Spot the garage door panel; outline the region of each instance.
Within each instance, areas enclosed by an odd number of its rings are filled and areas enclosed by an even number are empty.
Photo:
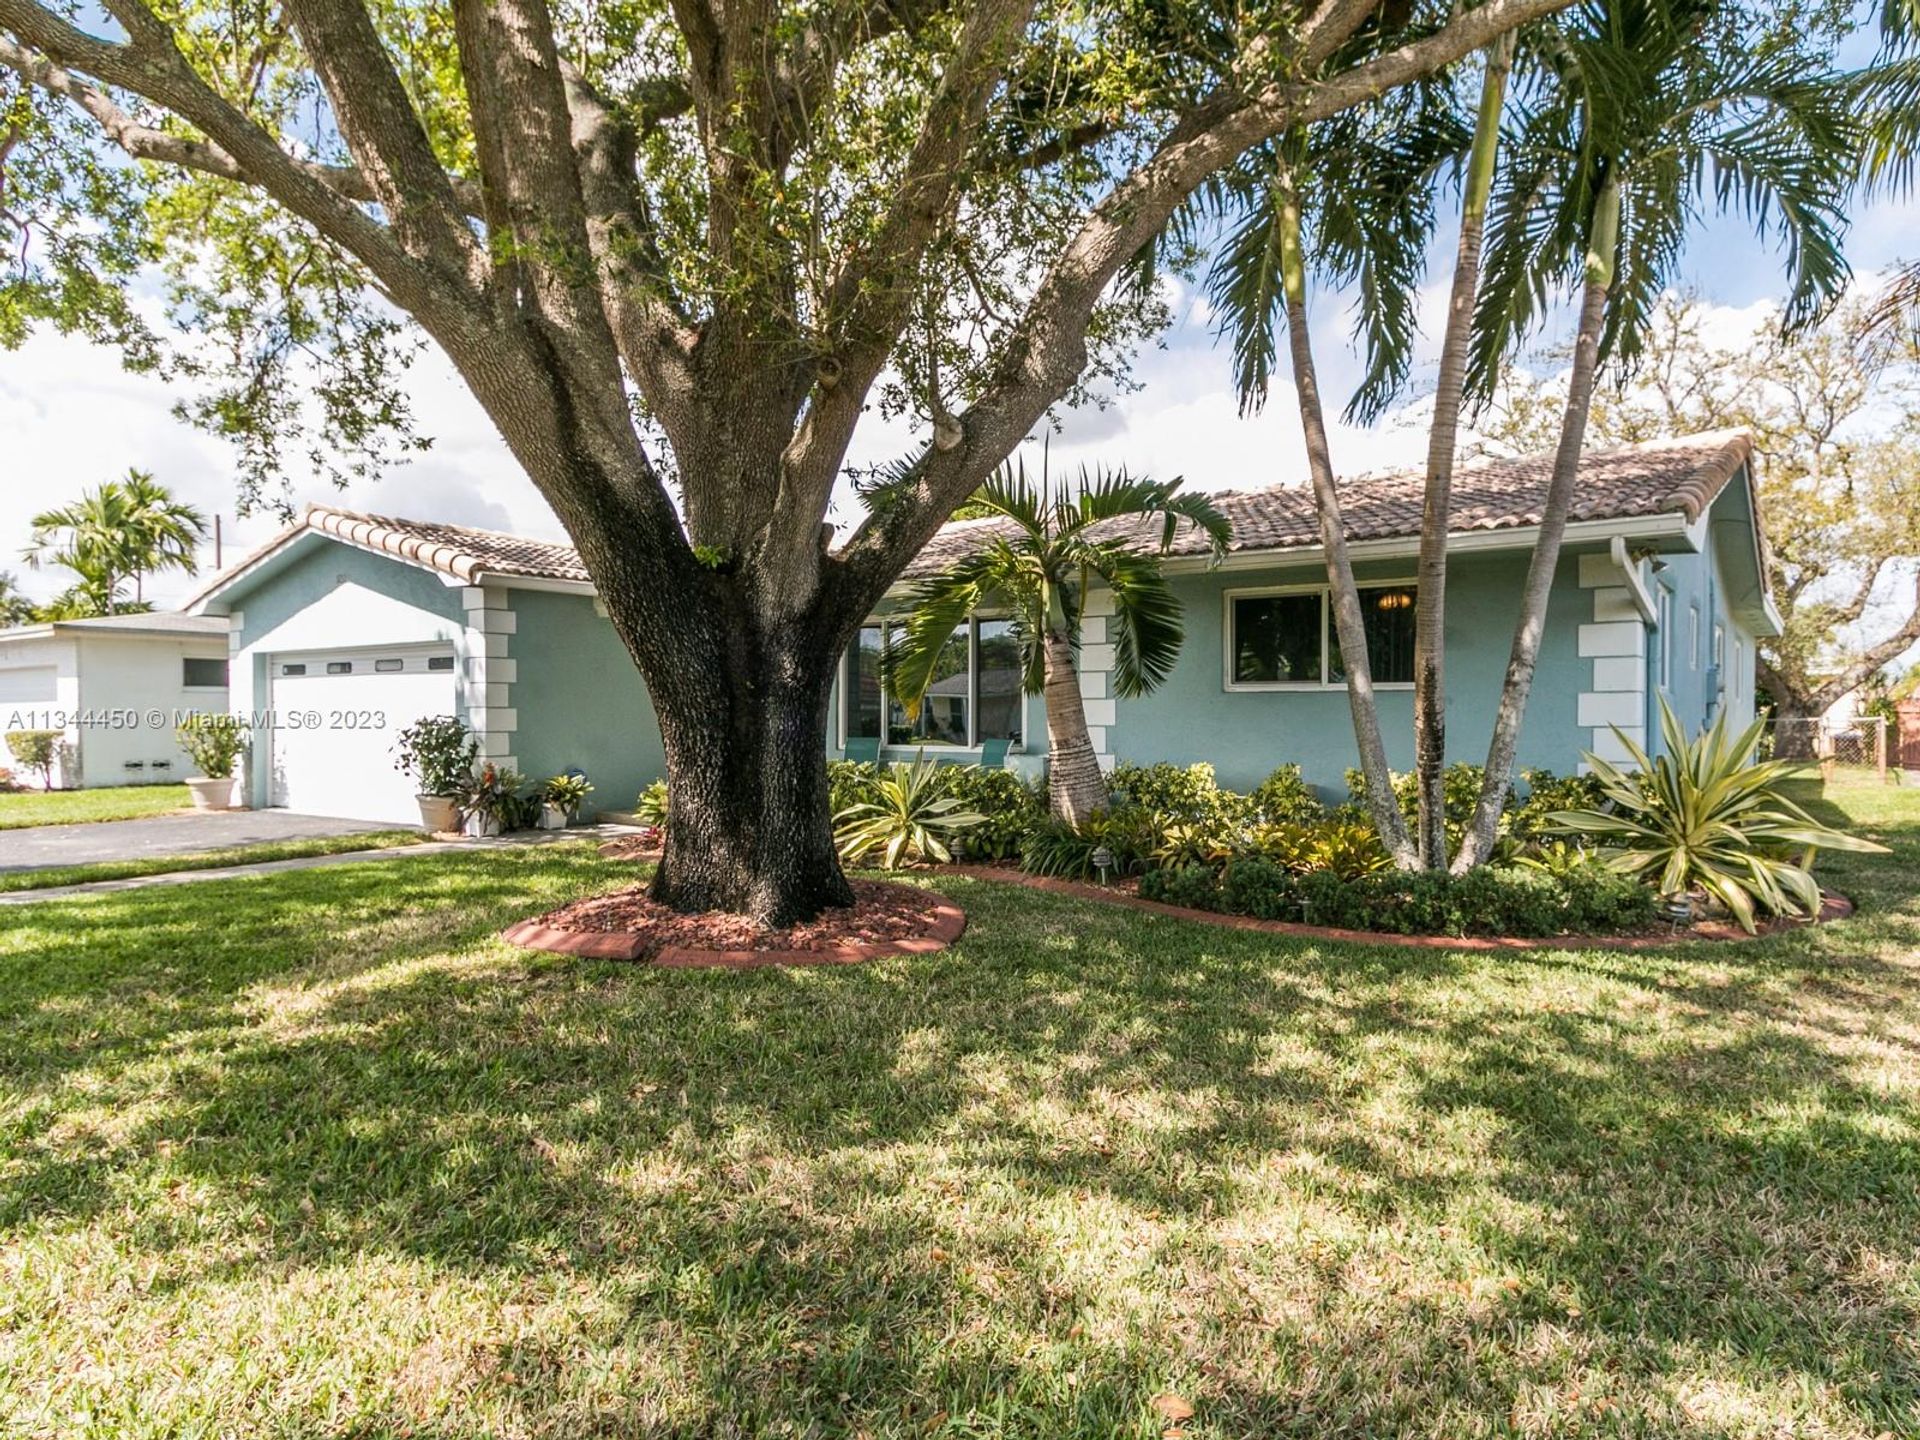
[[[393,649],[305,653],[273,656],[271,685],[276,726],[270,748],[270,803],[303,813],[395,823],[418,823],[414,782],[395,767],[398,734],[421,717],[459,713],[457,675],[452,650]]]
[[[54,666],[0,667],[0,703],[16,705],[51,704],[57,700],[57,674]]]

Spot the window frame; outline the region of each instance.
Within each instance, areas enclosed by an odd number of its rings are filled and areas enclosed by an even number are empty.
[[[1320,597],[1321,673],[1324,678],[1331,674],[1334,633],[1337,628],[1332,616],[1331,586],[1322,582],[1284,585],[1230,587],[1222,590],[1222,686],[1227,693],[1306,693],[1343,692],[1348,688],[1346,677],[1313,681],[1239,681],[1235,676],[1236,643],[1235,602],[1240,599],[1255,599],[1315,593]],[[1362,591],[1404,588],[1417,591],[1417,576],[1394,576],[1356,581],[1356,588]],[[1374,680],[1374,691],[1412,692],[1415,682]]]
[[[229,690],[231,686],[231,657],[181,656],[181,690],[205,693]],[[188,667],[196,663],[220,665],[226,677],[220,684],[198,684],[187,679]]]
[[[1012,620],[1010,613],[982,612],[970,615],[964,623],[967,646],[967,744],[956,745],[933,742],[895,743],[888,738],[892,696],[883,679],[877,686],[881,751],[915,751],[923,749],[935,754],[976,754],[983,748],[979,733],[979,623]],[[852,699],[849,681],[849,658],[859,638],[841,654],[838,673],[838,747],[843,750],[852,737],[850,733]],[[860,629],[879,627],[882,633],[882,652],[887,647],[886,632],[890,627],[906,625],[905,616],[881,616],[864,621]],[[1028,728],[1024,689],[1019,707],[1020,738],[1009,746],[1012,751],[1024,754]]]

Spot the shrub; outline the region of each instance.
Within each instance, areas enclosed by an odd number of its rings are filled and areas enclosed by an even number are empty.
[[[13,771],[6,767],[0,767],[0,794],[15,793],[21,789]]]
[[[643,789],[635,800],[634,817],[644,826],[658,829],[666,826],[668,814],[668,787],[665,779],[656,779]]]
[[[526,793],[527,778],[515,770],[500,768],[492,762],[485,762],[469,773],[456,792],[462,814],[470,816],[478,816],[495,821],[502,832],[525,828],[538,818],[539,798]]]
[[[1243,826],[1252,819],[1252,802],[1245,796],[1218,786],[1213,766],[1204,762],[1183,768],[1163,762],[1145,766],[1117,764],[1111,776],[1114,812],[1135,809],[1167,817],[1168,823]]]
[[[53,769],[58,760],[62,737],[61,732],[49,730],[27,730],[6,733],[7,747],[14,759],[24,766],[40,773],[44,788],[53,789]]]
[[[241,717],[228,714],[192,714],[176,729],[176,738],[202,776],[208,779],[223,780],[232,778],[237,761],[248,745],[249,733]]]
[[[829,809],[836,815],[851,805],[874,802],[878,795],[878,786],[883,770],[876,762],[828,761],[829,795]]]
[[[1218,895],[1220,874],[1213,866],[1197,863],[1168,866],[1150,871],[1142,878],[1139,893],[1143,899],[1191,909],[1212,910],[1221,908]]]
[[[1248,915],[1265,920],[1298,920],[1302,917],[1300,888],[1297,876],[1273,862],[1256,857],[1234,860],[1221,871],[1217,900],[1219,908],[1229,913]]]
[[[1759,914],[1817,914],[1822,899],[1811,869],[1818,848],[1886,854],[1885,846],[1823,826],[1780,792],[1780,784],[1799,770],[1794,762],[1753,759],[1765,720],[1757,720],[1736,737],[1730,730],[1727,713],[1690,741],[1663,696],[1659,716],[1664,748],[1656,760],[1616,729],[1636,768],[1630,772],[1590,754],[1586,757],[1610,808],[1563,811],[1550,817],[1556,830],[1600,841],[1607,861],[1620,873],[1641,877],[1665,896],[1703,894],[1726,910],[1751,934]]]
[[[1535,841],[1551,832],[1551,815],[1564,811],[1600,808],[1605,799],[1602,783],[1596,775],[1559,776],[1547,768],[1524,771],[1528,789],[1525,796],[1509,799],[1507,828],[1511,838],[1521,842]]]
[[[1324,818],[1327,812],[1316,791],[1303,780],[1298,764],[1286,764],[1276,768],[1249,796],[1251,809],[1258,818],[1269,824],[1311,824]]]
[[[950,780],[936,760],[923,760],[911,765],[896,762],[878,779],[874,800],[857,802],[835,816],[836,839],[844,859],[853,863],[877,852],[884,868],[894,870],[904,861],[951,861],[951,842],[959,832],[984,823],[984,816],[963,809],[962,802],[950,792]]]
[[[1092,857],[1103,847],[1109,851],[1113,862],[1108,871],[1109,876],[1139,873],[1151,857],[1158,838],[1151,815],[1135,806],[1093,815],[1079,831],[1051,817],[1037,826],[1027,842],[1021,863],[1029,873],[1063,878],[1090,879],[1099,876]]]
[[[464,722],[455,716],[422,717],[397,736],[395,768],[412,776],[421,794],[432,796],[457,796],[471,785],[480,746]]]
[[[970,858],[993,861],[1010,861],[1019,859],[1030,836],[1048,814],[1043,790],[1011,771],[967,765],[944,767],[950,793],[969,811],[982,815],[982,822],[960,837],[960,850]]]

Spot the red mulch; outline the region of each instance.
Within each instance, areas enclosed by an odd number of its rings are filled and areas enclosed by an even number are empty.
[[[815,920],[779,929],[765,930],[747,916],[723,913],[681,914],[651,900],[640,885],[578,901],[502,932],[505,939],[527,947],[598,958],[647,959],[662,966],[758,966],[846,962],[894,954],[918,954],[941,949],[958,937],[965,922],[963,913],[939,895],[916,887],[868,880],[852,880],[856,906],[826,911]]]

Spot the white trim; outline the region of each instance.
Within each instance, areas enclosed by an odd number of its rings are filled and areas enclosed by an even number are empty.
[[[1581,555],[1578,566],[1578,585],[1591,594],[1593,621],[1579,625],[1577,654],[1590,663],[1590,685],[1576,696],[1576,725],[1588,733],[1583,749],[1600,758],[1625,763],[1631,759],[1614,728],[1637,743],[1644,743],[1646,708],[1648,621],[1670,600],[1663,588],[1657,602],[1648,596],[1637,564],[1624,554],[1624,544],[1616,543],[1609,553]],[[1583,759],[1579,772],[1588,773],[1592,767]]]
[[[1331,586],[1324,582],[1228,588],[1222,591],[1222,690],[1231,693],[1316,693],[1347,690],[1347,678],[1330,679],[1335,626],[1332,615]],[[1260,598],[1297,594],[1318,594],[1321,598],[1321,681],[1296,681],[1248,682],[1235,679],[1236,650],[1233,617],[1235,599]],[[1418,589],[1416,577],[1390,577],[1357,582],[1356,589],[1363,591],[1398,588]],[[1375,692],[1410,692],[1415,688],[1413,682],[1374,681]]]

